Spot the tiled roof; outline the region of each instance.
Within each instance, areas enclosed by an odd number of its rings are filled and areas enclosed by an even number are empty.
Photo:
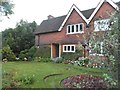
[[[38,27],[35,32],[35,34],[41,33],[45,33],[58,31],[59,28],[64,20],[66,16],[65,14],[64,16],[62,16],[50,19],[46,20],[43,20],[43,21]]]
[[[82,13],[86,18],[87,19],[88,19],[95,9],[96,8],[92,8],[92,9],[81,11]]]
[[[63,15],[65,16],[56,17],[51,19],[45,20],[42,21],[42,22],[37,28],[35,32],[35,34],[42,33],[54,32],[58,31],[58,30],[60,27],[62,23],[67,15]],[[86,18],[89,18],[92,13],[93,12],[95,8],[92,8],[92,9],[81,11]]]
[[[59,31],[58,30],[61,26],[65,19],[67,15],[63,15],[65,16],[56,17],[51,19],[43,20],[42,22],[37,28],[35,32],[35,34],[44,33],[55,32]],[[91,8],[93,9],[83,10],[85,11],[80,11],[85,17],[87,19],[91,18],[91,16],[95,11],[96,8]],[[120,5],[120,2],[115,3],[118,5],[119,3]]]

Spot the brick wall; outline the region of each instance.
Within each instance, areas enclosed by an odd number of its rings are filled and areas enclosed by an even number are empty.
[[[66,22],[61,31],[57,32],[48,33],[44,34],[36,35],[35,38],[35,45],[45,45],[45,44],[47,45],[50,44],[48,45],[53,44],[62,44],[60,45],[65,44],[77,44],[78,42],[82,42],[83,40],[83,35],[84,35],[87,33],[85,32],[90,32],[94,30],[94,21],[100,18],[102,19],[107,18],[109,17],[108,12],[109,14],[115,11],[115,9],[110,5],[106,2],[105,1],[99,10],[93,18],[90,23],[90,27],[88,28],[86,28],[86,24],[85,22],[78,13],[77,13],[74,9],[72,13]],[[70,34],[66,35],[67,29],[67,25],[73,24],[77,24],[80,23],[84,23],[84,34],[82,33],[83,34]],[[56,53],[54,45],[53,46],[53,57],[55,57]],[[62,49],[63,50],[61,46],[61,53],[62,51],[63,53]],[[88,53],[85,54],[88,55]]]

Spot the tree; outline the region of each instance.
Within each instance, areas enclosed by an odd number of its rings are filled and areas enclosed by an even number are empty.
[[[120,86],[118,84],[118,80],[120,75],[118,75],[118,70],[120,69],[118,69],[120,66],[120,60],[119,62],[120,58],[119,60],[120,56],[119,58],[120,52],[120,46],[119,48],[120,42],[120,11],[117,11],[114,15],[110,15],[111,19],[110,20],[110,28],[112,29],[108,30],[104,31],[106,32],[102,31],[99,31],[99,33],[91,32],[92,33],[87,35],[90,36],[86,38],[87,42],[89,42],[90,50],[94,53],[96,53],[95,57],[96,62],[100,61],[100,59],[98,55],[97,57],[97,53],[99,53],[101,49],[100,45],[102,41],[103,46],[102,44],[102,49],[103,49],[102,53],[106,58],[107,56],[108,62],[107,66],[108,72],[106,76],[106,74],[104,75],[106,80],[111,83],[110,87],[118,88],[116,87]],[[98,24],[101,24],[99,21]],[[99,30],[102,30],[99,28],[98,26]],[[104,27],[106,26],[104,25],[103,25]]]
[[[1,15],[6,16],[13,14],[13,10],[12,10],[14,6],[14,4],[13,4],[8,0],[0,0],[0,11]]]
[[[17,56],[19,55],[17,54],[21,53],[19,52],[25,50],[26,49],[30,49],[34,44],[34,34],[33,33],[36,28],[37,25],[35,21],[34,21],[31,23],[29,23],[26,21],[21,20],[18,24],[17,22],[16,28],[12,28],[6,29],[6,30],[2,32],[3,36],[3,44],[4,46],[9,45],[10,47]]]

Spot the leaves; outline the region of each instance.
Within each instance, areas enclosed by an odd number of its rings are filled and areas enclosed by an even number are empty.
[[[27,49],[30,49],[34,44],[34,34],[33,33],[36,28],[37,25],[35,21],[34,21],[31,23],[29,23],[26,21],[21,20],[18,24],[17,22],[16,28],[12,28],[6,29],[6,30],[2,32],[3,36],[3,44],[4,46],[9,45],[15,54],[17,55],[21,52],[20,51]]]

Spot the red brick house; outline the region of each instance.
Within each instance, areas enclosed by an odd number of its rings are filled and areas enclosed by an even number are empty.
[[[87,51],[85,50],[84,49],[84,44],[83,36],[88,30],[99,31],[97,27],[96,21],[97,23],[98,18],[102,17],[102,22],[108,22],[109,20],[109,14],[108,16],[107,12],[112,13],[118,10],[119,9],[117,5],[113,2],[110,0],[101,0],[101,1],[97,6],[96,8],[88,9],[89,10],[80,11],[78,7],[77,6],[73,4],[69,11],[67,15],[65,15],[58,17],[54,17],[50,15],[49,15],[47,20],[42,20],[44,21],[40,24],[35,32],[35,44],[36,46],[47,45],[51,48],[51,58],[60,57],[63,52],[70,52],[74,53],[76,49],[76,47],[79,43],[82,44],[83,48],[83,50],[87,55]],[[108,28],[108,26],[106,26],[102,29],[107,28]],[[96,24],[96,29],[95,27]]]

